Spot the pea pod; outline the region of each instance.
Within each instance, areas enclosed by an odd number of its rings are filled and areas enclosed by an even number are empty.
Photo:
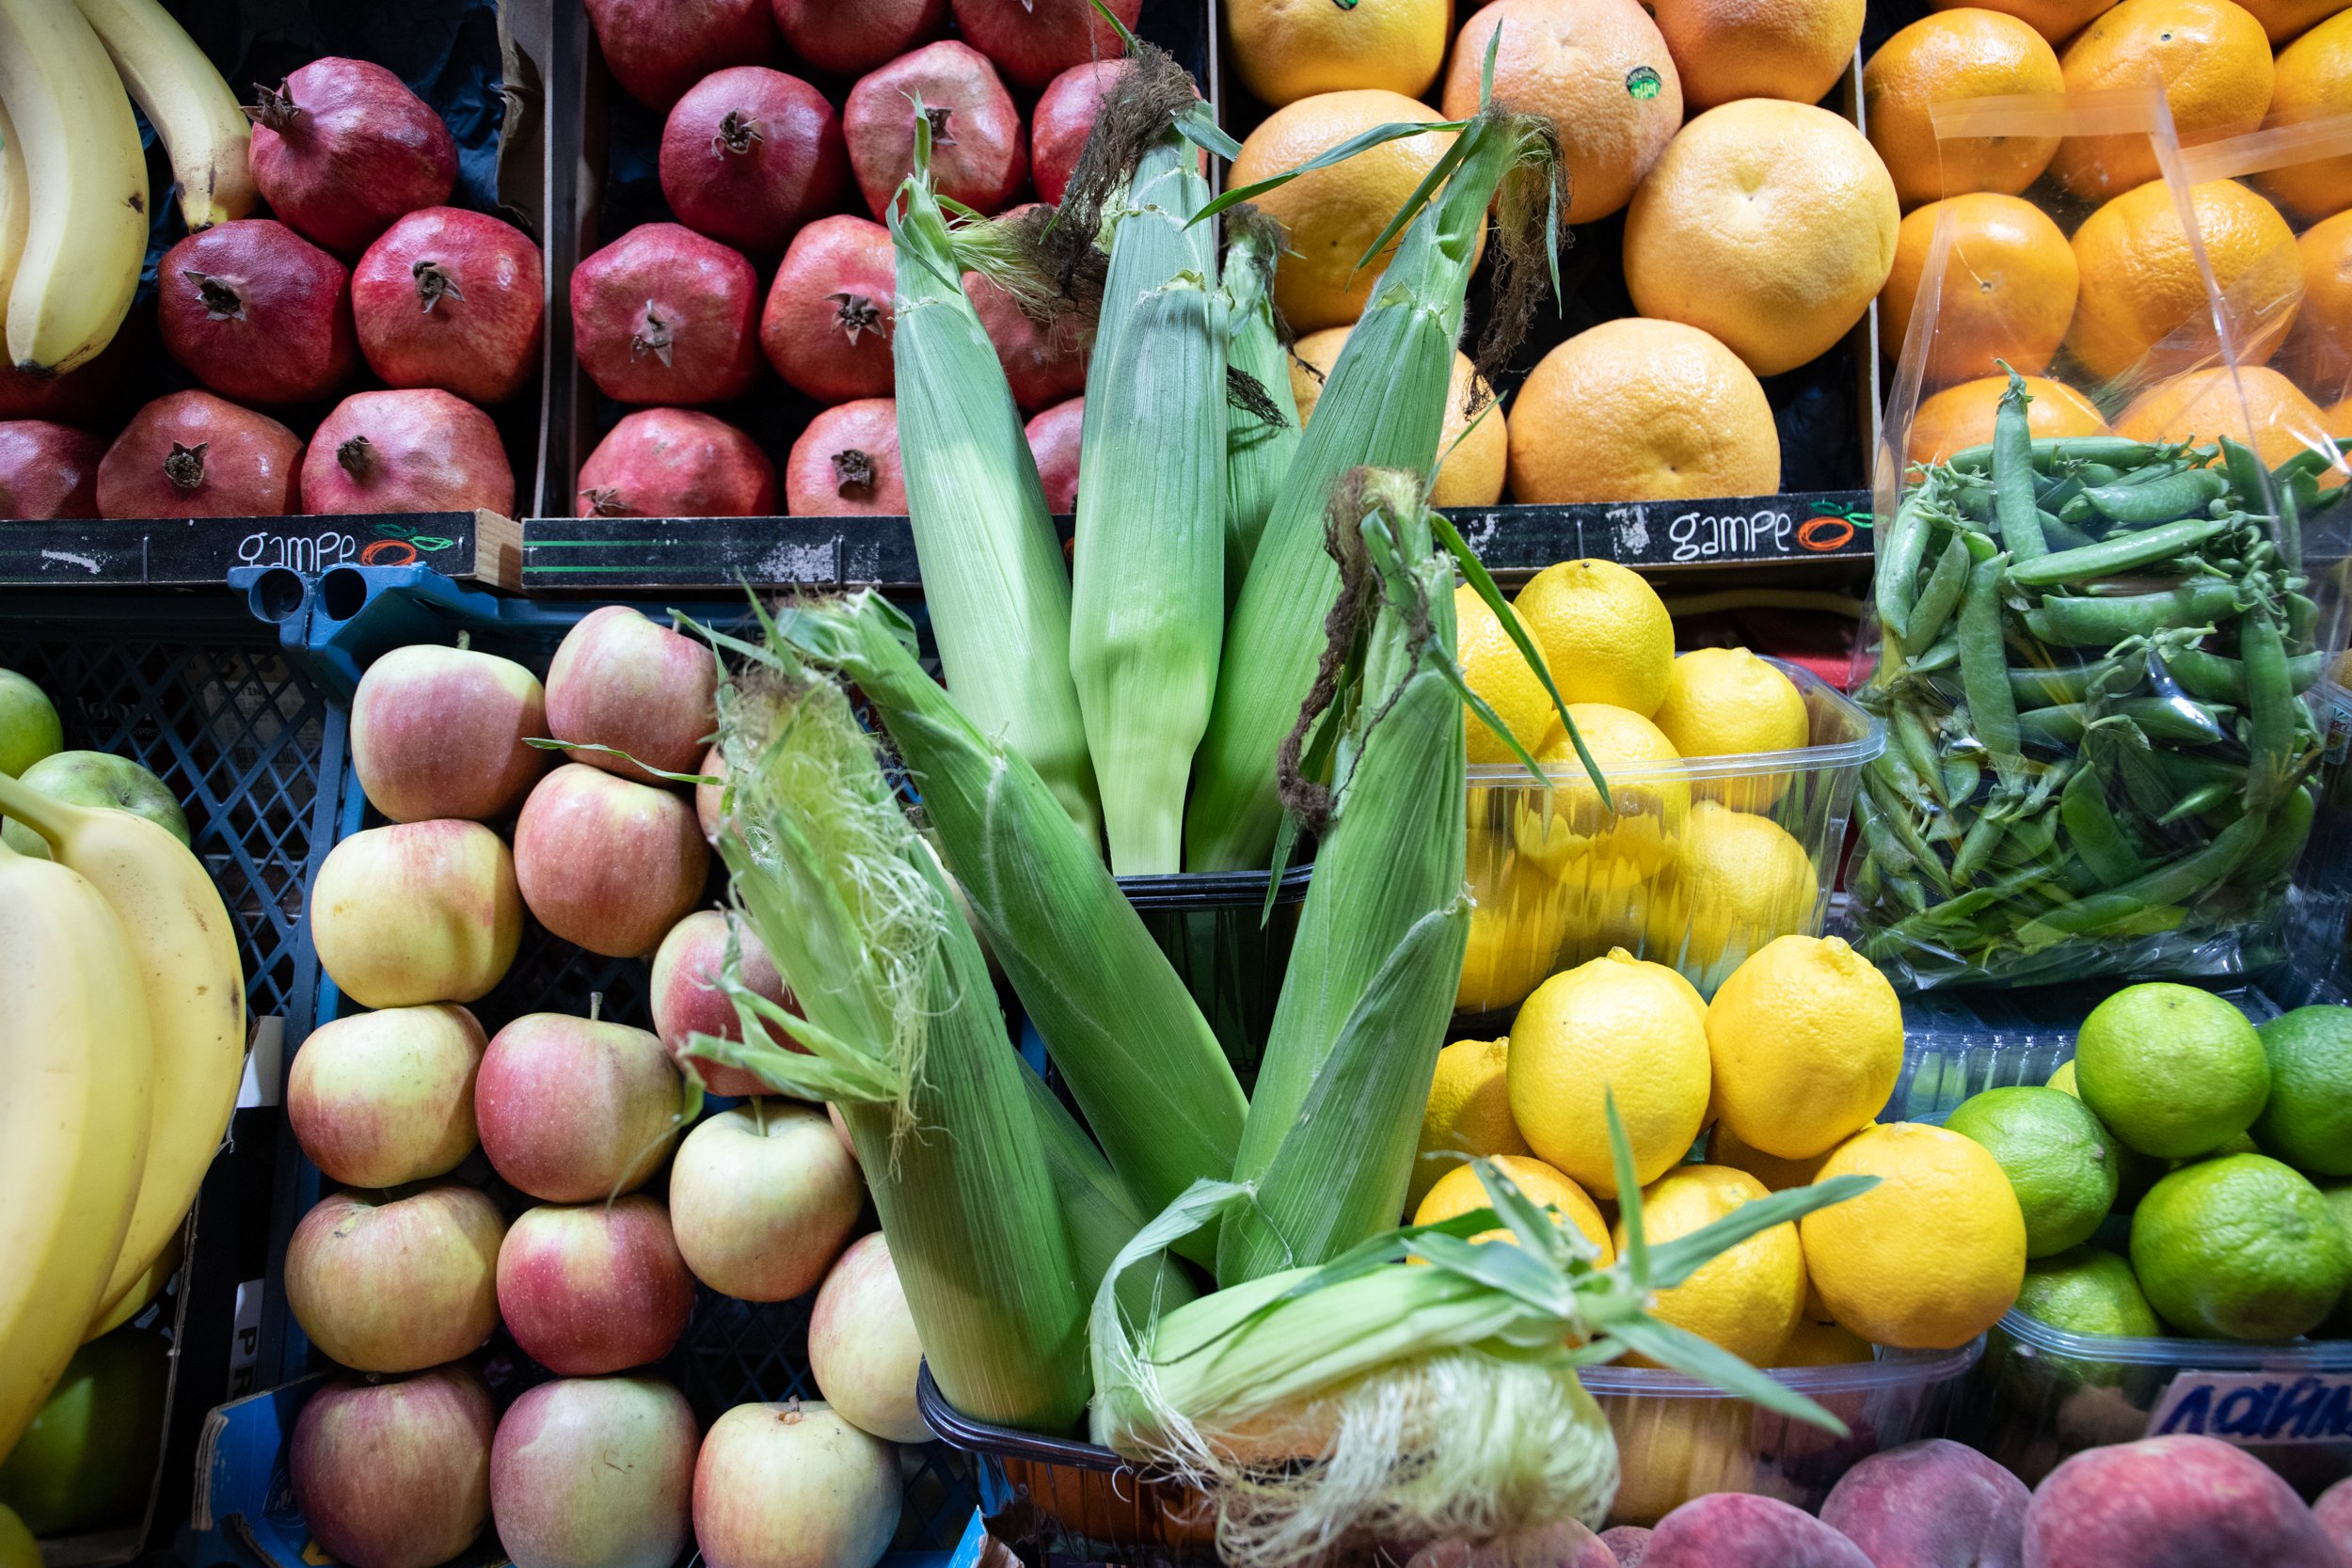
[[[2081,704],[2061,704],[2028,710],[2017,715],[2021,738],[2026,746],[2042,751],[2064,751],[2077,745],[2084,736],[2088,721]]]
[[[2080,702],[2129,669],[2127,661],[2111,657],[2105,659],[2048,668],[2010,668],[2010,682],[2020,710]]]
[[[2199,850],[2172,861],[2119,887],[2042,914],[2018,929],[2019,942],[2030,953],[2072,936],[2088,935],[2130,920],[2154,908],[2184,903],[2200,892],[2225,881],[2250,854],[2264,831],[2261,819],[2251,815],[2237,819]]]
[[[2246,445],[2225,436],[2219,442],[2231,488],[2236,492],[2239,504],[2253,512],[2269,513],[2271,503],[2268,475],[2257,455]]]
[[[2000,398],[1996,413],[1992,470],[2001,541],[2014,562],[2027,562],[2048,553],[2041,530],[2026,406],[2030,399],[2021,376],[2010,369],[2009,382]]]
[[[2015,755],[2020,748],[2016,707],[2010,687],[2000,618],[2000,580],[2010,558],[2004,552],[1974,565],[1959,611],[1960,668],[1976,735],[1997,760]]]
[[[1889,637],[1899,640],[1908,627],[1914,578],[1926,550],[1930,530],[1925,512],[1940,487],[1932,479],[1914,488],[1900,502],[1883,537],[1875,563],[1874,595],[1879,620]]]
[[[2314,814],[2313,784],[2307,784],[2290,793],[2270,818],[2261,840],[2236,873],[2236,879],[2243,885],[2262,891],[2295,867],[2309,837]]]
[[[2010,566],[2008,578],[2013,586],[2038,588],[2078,582],[2127,573],[2173,559],[2234,527],[2227,520],[2186,520],[2117,536],[2085,547],[2058,551]]]
[[[2197,468],[2140,483],[2100,486],[2086,490],[2081,499],[2093,510],[2114,521],[2127,523],[2158,523],[2183,517],[2199,510],[2226,492],[2229,483],[2222,474],[2209,468]]]
[[[2067,460],[2106,463],[2124,469],[2140,467],[2154,459],[2162,449],[2123,437],[2106,436],[2033,437],[2028,444],[2028,455],[2038,468]],[[1988,443],[1958,451],[1947,459],[1946,466],[1963,471],[1980,471],[1993,467],[1995,444]]]
[[[2226,782],[2215,781],[2185,794],[2156,819],[2159,826],[2167,826],[2183,819],[2202,815],[2233,800],[2237,792]]]
[[[2162,668],[2185,692],[2206,701],[2245,705],[2248,701],[2245,669],[2241,660],[2194,648],[2184,648],[2162,657]],[[2326,669],[2326,656],[2314,652],[2287,659],[2290,687],[2295,693],[2301,693],[2316,683]]]
[[[2100,597],[2050,595],[2023,616],[2028,629],[2043,642],[2058,645],[2110,647],[2129,637],[2143,636],[2161,629],[2203,625],[2236,609],[2240,592],[2235,584],[2225,579],[2199,578],[2173,589],[2150,594]]]
[[[2045,810],[2012,824],[1991,858],[1994,864],[2015,866],[2040,863],[2047,856],[2054,846],[2060,823],[2058,812]]]
[[[2001,842],[2009,825],[2009,819],[2000,812],[1989,810],[1979,815],[1971,824],[1953,858],[1950,872],[1955,880],[1964,884],[1972,880],[1976,869],[1984,863]]]
[[[2090,534],[2058,515],[2055,512],[2045,509],[2040,516],[2044,538],[2057,549],[2066,549],[2088,547],[2097,543]]]
[[[1949,669],[1957,664],[1959,649],[1957,636],[1947,634],[1924,653],[1910,660],[1907,670],[1915,675],[1923,675]]]
[[[1955,532],[1935,562],[1910,610],[1908,626],[1899,638],[1905,653],[1931,648],[1950,619],[1966,586],[1972,557],[1964,535]]]
[[[2249,810],[2265,811],[2294,784],[2293,761],[2296,749],[2295,695],[2280,629],[2268,610],[2258,605],[2240,621],[2239,636],[2249,697]]]
[[[2095,768],[2084,768],[2074,776],[2060,798],[2059,816],[2071,845],[2102,888],[2118,888],[2145,874],[2148,867],[2110,809],[2104,782]]]

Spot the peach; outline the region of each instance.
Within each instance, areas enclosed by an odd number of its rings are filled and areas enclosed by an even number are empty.
[[[502,1546],[516,1568],[670,1568],[690,1542],[691,1483],[700,1436],[692,1414],[680,1391],[665,1381],[643,1376],[555,1380],[522,1393],[499,1422],[489,1459],[490,1501]]]
[[[2313,1515],[2335,1541],[2348,1562],[2352,1562],[2352,1477],[2329,1486],[2312,1504]]]
[[[1475,1545],[1456,1537],[1423,1545],[1407,1562],[1406,1568],[1618,1568],[1617,1560],[1607,1544],[1581,1523],[1565,1520]]]
[[[533,1207],[514,1221],[497,1260],[497,1304],[516,1344],[541,1366],[563,1376],[590,1376],[654,1363],[668,1354],[687,1326],[694,1283],[676,1246],[665,1208],[644,1195],[630,1195],[609,1203]]]
[[[494,1281],[505,1227],[494,1203],[476,1189],[445,1180],[399,1196],[340,1190],[320,1200],[298,1223],[287,1245],[282,1275],[288,1305],[304,1332],[330,1358],[358,1371],[409,1372],[457,1359],[482,1345],[498,1324],[499,1307]]]
[[[524,905],[550,932],[601,956],[624,958],[645,953],[702,898],[709,855],[688,800],[677,793],[643,784],[574,762],[559,768],[535,786],[516,821],[514,872]]]
[[[2265,1568],[2342,1568],[2344,1560],[2326,1528],[2285,1481],[2259,1460],[2228,1444],[2204,1436],[2176,1435],[2087,1449],[2066,1460],[2041,1481],[2025,1514],[2025,1562],[2028,1568],[2213,1568],[2226,1563]]]
[[[1645,1558],[1653,1531],[1648,1528],[1638,1526],[1616,1526],[1600,1532],[1600,1540],[1613,1554],[1618,1568],[1640,1568]]]
[[[471,1013],[462,1006],[443,1004],[386,1009],[331,1021],[310,1034],[295,1055],[285,1094],[287,1117],[305,1154],[332,1180],[357,1188],[381,1189],[440,1176],[454,1168],[475,1148],[474,1081],[485,1044],[485,1033]]]
[[[1741,1493],[1715,1493],[1692,1499],[1664,1516],[1654,1528],[1643,1562],[1645,1568],[1874,1568],[1870,1558],[1850,1540],[1796,1507],[1774,1498]]]
[[[442,819],[365,830],[335,845],[317,873],[309,904],[313,944],[321,965],[345,994],[367,1007],[382,1008],[438,1002],[470,1003],[488,993],[506,974],[519,943],[523,918],[515,861],[499,836],[477,822]]]
[[[703,909],[686,916],[663,938],[653,960],[650,984],[653,1020],[663,1045],[682,1066],[690,1059],[707,1094],[723,1097],[755,1096],[774,1092],[751,1071],[686,1053],[688,1041],[695,1033],[734,1041],[745,1037],[734,1006],[716,982],[723,968],[731,924],[739,935],[741,982],[764,998],[788,1007],[794,1006],[763,943],[748,921],[732,912]],[[788,1052],[802,1049],[772,1025],[762,1025],[767,1040]]]
[[[474,1370],[461,1363],[438,1367],[397,1381],[368,1383],[345,1377],[326,1384],[303,1405],[288,1447],[288,1469],[296,1504],[320,1548],[352,1568],[428,1568],[455,1557],[473,1541],[489,1516],[493,1408],[489,1392]]]
[[[654,782],[653,769],[679,773],[692,769],[715,726],[716,657],[711,649],[656,623],[627,606],[605,606],[583,617],[562,641],[550,664],[546,684],[546,713],[554,737],[580,745],[569,752],[573,760],[643,783]],[[612,748],[628,755],[583,749],[590,744]]]
[[[353,699],[348,730],[353,765],[371,804],[396,823],[443,818],[485,820],[511,813],[548,765],[548,754],[524,742],[548,735],[543,687],[528,669],[509,659],[463,648],[419,644],[393,649],[369,666]]]
[[[2022,1560],[2025,1512],[2032,1495],[2020,1480],[1986,1455],[1948,1439],[1930,1439],[1895,1448],[1866,1458],[1841,1478],[1821,1505],[1820,1519],[1861,1546],[1878,1568],[2014,1568]]]
[[[785,1301],[805,1294],[822,1280],[855,1226],[865,1197],[862,1178],[823,1116],[813,1108],[779,1101],[755,1101],[708,1118],[694,1128],[680,1146],[669,1186],[672,1223],[678,1249],[695,1276],[723,1294],[749,1301]]]
[[[540,1012],[513,1021],[487,1043],[475,1082],[475,1108],[483,1149],[502,1179],[531,1196],[554,1204],[599,1201],[641,1187],[660,1167],[678,1134],[682,1082],[655,1035],[619,1023]]]

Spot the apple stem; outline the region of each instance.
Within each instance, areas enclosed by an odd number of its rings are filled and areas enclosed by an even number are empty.
[[[458,651],[469,651],[470,638],[470,630],[459,630],[456,644]]]
[[[600,990],[590,994],[588,1017],[590,1022],[596,1022],[599,1020],[603,994]]]
[[[762,1137],[766,1134],[767,1129],[764,1097],[755,1096],[750,1100],[756,1125]]]

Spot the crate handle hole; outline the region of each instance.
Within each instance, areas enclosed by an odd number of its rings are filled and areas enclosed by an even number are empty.
[[[346,621],[357,615],[366,603],[368,596],[368,585],[362,574],[355,569],[339,567],[325,574],[320,582],[321,603],[328,617],[337,621]]]
[[[288,568],[278,567],[263,571],[255,579],[249,591],[250,605],[256,617],[275,625],[290,620],[300,610],[307,594],[307,586],[299,574]]]

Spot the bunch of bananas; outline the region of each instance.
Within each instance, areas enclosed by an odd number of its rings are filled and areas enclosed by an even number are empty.
[[[5,301],[8,362],[40,374],[67,372],[104,349],[126,316],[140,278],[150,228],[150,191],[140,136],[129,102],[135,98],[166,146],[189,231],[249,214],[257,199],[246,159],[251,129],[235,95],[200,50],[156,0],[0,0],[0,299]]]
[[[167,830],[127,812],[66,805],[0,773],[0,813],[31,828],[51,845],[54,861],[0,849],[0,1457],[15,1445],[78,1345],[137,1314],[169,1276],[182,1224],[228,1127],[241,1077],[246,1036],[245,981],[229,912],[202,863]],[[0,0],[0,15],[50,4],[56,0]],[[6,36],[0,36],[0,75],[8,69]]]

